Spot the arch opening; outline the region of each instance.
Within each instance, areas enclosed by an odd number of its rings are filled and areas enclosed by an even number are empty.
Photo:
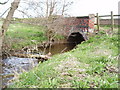
[[[80,44],[81,42],[86,40],[81,33],[77,32],[74,32],[70,34],[67,39],[68,42],[73,43]]]

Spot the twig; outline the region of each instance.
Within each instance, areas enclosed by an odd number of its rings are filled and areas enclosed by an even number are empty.
[[[1,17],[11,8],[8,8],[0,17]]]
[[[68,48],[66,47],[60,52],[62,53]]]

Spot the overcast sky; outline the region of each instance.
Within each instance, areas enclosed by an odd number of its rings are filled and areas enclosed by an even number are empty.
[[[118,14],[118,3],[120,0],[74,0],[74,3],[72,7],[71,5],[71,7],[68,13],[69,13],[70,16],[87,16],[89,14],[94,14],[99,13],[99,15],[109,15],[112,10],[114,14]],[[5,4],[7,5],[0,5],[0,14],[4,11],[9,7],[10,7],[10,3]],[[19,15],[17,11],[14,16],[16,17],[20,17],[20,13]],[[1,2],[6,1],[8,0],[0,0]],[[14,0],[9,0],[12,1]]]
[[[70,15],[76,15],[74,16],[78,15],[76,16],[83,15],[81,16],[87,15],[93,13],[93,14],[100,13],[98,14],[102,15],[110,14],[111,10],[112,12],[113,10],[114,14],[118,14],[118,3],[120,0],[76,0],[76,1],[73,6],[70,13],[72,14]]]

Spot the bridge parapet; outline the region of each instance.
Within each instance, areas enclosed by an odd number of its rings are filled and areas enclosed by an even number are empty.
[[[84,34],[87,33],[93,33],[94,32],[94,28],[95,16],[94,14],[89,14],[89,16],[77,17],[71,17],[65,18],[65,25],[64,29],[67,36],[68,34],[68,37],[71,33],[76,32],[80,32],[81,34],[84,33]]]

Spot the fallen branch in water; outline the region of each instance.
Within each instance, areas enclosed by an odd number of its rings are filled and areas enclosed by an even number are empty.
[[[24,58],[35,58],[39,60],[39,61],[43,61],[42,62],[47,60],[51,58],[50,55],[51,57],[51,53],[49,51],[49,53],[45,55],[41,55],[37,54],[36,55],[32,54],[25,54],[15,53],[11,56],[14,56]]]

